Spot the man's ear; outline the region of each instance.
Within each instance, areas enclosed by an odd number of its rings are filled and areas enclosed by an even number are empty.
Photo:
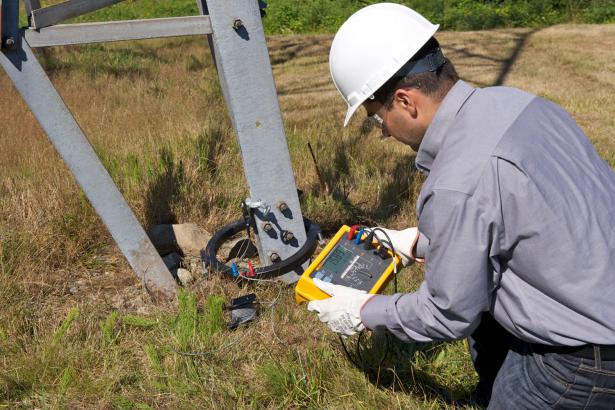
[[[414,93],[415,89],[404,89],[400,88],[395,91],[394,96],[394,104],[397,104],[403,109],[410,113],[412,117],[416,117],[417,113],[417,99]]]

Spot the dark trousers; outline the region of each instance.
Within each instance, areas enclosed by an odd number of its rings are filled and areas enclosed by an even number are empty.
[[[488,314],[484,314],[481,323],[469,339],[470,352],[479,378],[477,389],[478,401],[494,410],[507,409],[615,409],[615,360],[602,360],[599,354],[590,359],[577,357],[573,354],[538,352],[534,345],[521,341],[507,332]]]
[[[477,328],[468,339],[468,343],[471,357],[476,371],[479,377],[479,382],[476,388],[476,400],[481,404],[487,405],[492,393],[492,389],[497,375],[512,345],[517,339],[505,330],[489,313],[483,313],[481,321]]]

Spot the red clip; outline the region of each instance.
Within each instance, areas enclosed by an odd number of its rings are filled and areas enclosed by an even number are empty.
[[[248,270],[247,275],[247,276],[252,277],[256,276],[255,270],[250,262],[251,261],[247,261]]]
[[[356,230],[358,226],[359,225],[353,225],[350,229],[347,235],[347,240],[352,240],[354,236]]]

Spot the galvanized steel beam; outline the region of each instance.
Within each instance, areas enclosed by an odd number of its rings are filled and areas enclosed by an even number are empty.
[[[250,195],[254,205],[257,224],[259,253],[262,265],[270,265],[280,258],[285,259],[294,254],[306,240],[306,232],[303,221],[274,81],[260,15],[259,2],[255,0],[198,0],[201,12],[208,11],[213,32],[212,39],[218,73],[230,116],[240,144],[245,174],[250,190]]]
[[[36,9],[32,8],[30,24],[34,27],[38,29],[54,25],[68,19],[92,12],[125,0],[70,0],[65,2],[43,8]]]
[[[97,23],[87,23],[60,25],[45,28],[38,30],[29,28],[25,32],[25,38],[31,47],[40,47],[94,43],[144,39],[194,35],[204,35],[212,33],[209,16],[189,16],[181,17],[120,21]]]
[[[41,8],[40,1],[38,0],[25,0],[25,6],[27,15],[30,16],[33,10],[39,9]]]
[[[0,48],[4,48],[9,49],[15,46],[19,35],[18,30],[19,8],[19,0],[0,0]]]
[[[84,134],[38,62],[30,47],[22,37],[18,36],[16,45],[11,49],[3,49],[0,53],[0,64],[4,69],[76,179],[146,289],[155,300],[164,300],[173,298],[176,290],[175,282],[156,250],[89,143]]]

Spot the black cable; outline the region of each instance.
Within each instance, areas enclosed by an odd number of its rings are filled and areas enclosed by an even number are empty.
[[[364,374],[369,376],[369,372],[377,372],[378,369],[382,368],[391,350],[391,341],[389,332],[385,333],[385,344],[382,356],[379,358],[377,366],[373,366],[367,367],[362,351],[366,350],[362,346],[362,340],[365,333],[364,331],[358,333],[358,336],[355,350],[356,360],[350,353],[343,337],[338,334],[338,337],[348,360],[357,368],[361,370]]]
[[[394,256],[393,257],[394,259],[397,254],[395,250],[391,239],[387,233],[384,229],[377,227],[373,227],[375,228],[370,228],[372,233],[374,233],[377,231],[381,232],[385,236],[388,243],[388,248],[390,249]],[[394,293],[397,293],[398,289],[398,284],[397,273],[395,273],[394,276]],[[377,236],[379,235],[374,235],[374,236],[381,246],[383,246],[387,247],[383,241]],[[395,261],[392,262],[395,263]],[[401,260],[401,255],[400,258]]]
[[[295,269],[309,259],[312,255],[318,244],[318,233],[320,233],[320,227],[304,217],[303,220],[307,235],[306,242],[292,255],[280,261],[267,266],[262,266],[254,269],[257,278],[261,278],[265,279],[276,277]],[[201,258],[205,272],[218,272],[224,275],[233,277],[231,267],[227,266],[221,261],[217,259],[217,252],[222,242],[241,231],[245,228],[245,221],[242,219],[226,225],[219,229],[212,237],[203,250],[201,250]]]
[[[363,366],[362,369],[365,374],[365,366],[364,368],[365,362],[361,354],[361,348],[360,350],[362,335],[363,337],[364,332],[363,331],[359,333],[356,345],[356,351],[357,357],[359,361]]]
[[[339,334],[338,333],[338,337],[345,353],[348,359],[354,366],[358,368],[362,368],[362,366],[358,366],[360,365],[353,359],[348,350],[342,336]]]
[[[383,233],[386,238],[388,242],[389,248],[395,256],[396,255],[397,255],[391,240],[389,236],[385,230],[381,228],[377,227],[373,227],[375,228],[370,228],[372,232],[374,232],[378,231]],[[379,239],[377,235],[375,235],[375,237],[379,243],[383,246],[386,246],[380,238]]]
[[[361,364],[357,363],[351,355],[341,335],[338,334],[339,340],[348,359],[354,366],[361,369],[367,375],[367,370],[373,370],[374,368],[367,369],[363,357],[361,346],[361,342],[364,332],[360,332],[358,336],[356,347],[356,355]],[[386,247],[385,242],[374,233],[377,231],[382,232],[386,239],[389,248],[395,257],[397,254],[392,243],[392,241],[386,231],[378,227],[370,228],[367,239],[371,244],[371,239],[375,237],[380,245]],[[378,369],[382,367],[389,354],[391,345],[390,335],[387,331],[385,334],[385,345],[383,354],[378,363]],[[394,292],[397,293],[398,289],[397,274],[394,274]]]
[[[386,332],[385,335],[385,348],[383,356],[382,356],[378,366],[379,368],[383,365],[385,360],[389,353],[390,349],[390,336],[389,332]]]

